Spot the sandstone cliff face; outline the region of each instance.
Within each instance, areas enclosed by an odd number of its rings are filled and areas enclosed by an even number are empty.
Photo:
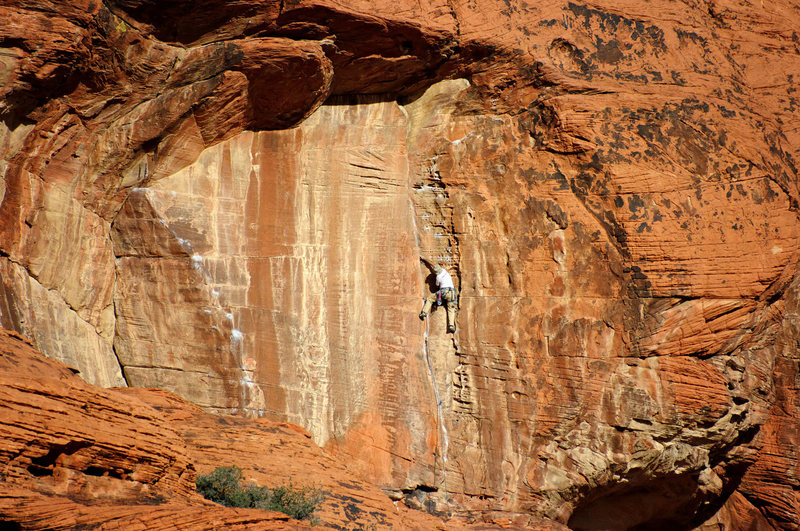
[[[45,358],[18,336],[0,329],[0,422],[4,435],[0,452],[3,465],[0,486],[0,524],[5,529],[68,529],[85,528],[122,529],[308,529],[312,526],[279,513],[250,509],[227,508],[205,500],[194,490],[196,473],[207,473],[222,464],[241,466],[247,480],[264,486],[293,485],[319,488],[325,496],[322,506],[315,514],[325,529],[363,527],[430,529],[445,525],[440,519],[395,502],[314,444],[306,432],[294,425],[208,414],[183,399],[165,391],[133,388],[103,389],[87,384],[61,364]],[[471,528],[461,521],[446,525],[452,529]],[[545,522],[547,530],[560,528]]]
[[[155,386],[176,392],[209,411],[276,418],[300,424],[327,450],[348,460],[392,495],[443,512],[504,515],[518,524],[538,515],[581,529],[649,525],[728,526],[734,521],[789,528],[800,524],[796,422],[798,417],[797,164],[800,142],[796,96],[800,10],[794,3],[623,3],[427,2],[411,7],[399,2],[207,2],[188,11],[184,2],[124,1],[56,6],[4,2],[2,143],[4,183],[0,191],[0,321],[99,385]],[[418,255],[449,267],[460,290],[459,331],[446,336],[442,310],[423,323],[416,317],[431,280]]]
[[[0,329],[0,420],[4,434],[0,455],[3,464],[0,488],[0,523],[4,528],[43,529],[70,529],[101,526],[108,529],[154,529],[201,528],[211,522],[236,528],[289,529],[288,518],[260,511],[227,509],[204,501],[194,490],[195,471],[177,431],[154,410],[142,401],[86,384],[65,366],[45,358],[19,337]]]

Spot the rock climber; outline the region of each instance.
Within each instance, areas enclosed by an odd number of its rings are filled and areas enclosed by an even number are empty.
[[[453,333],[456,331],[455,320],[455,316],[457,305],[457,295],[451,275],[440,265],[433,265],[422,257],[421,261],[427,266],[432,269],[436,276],[435,282],[438,290],[427,297],[421,312],[418,317],[423,320],[427,317],[434,303],[438,306],[445,305],[447,316],[447,333]]]

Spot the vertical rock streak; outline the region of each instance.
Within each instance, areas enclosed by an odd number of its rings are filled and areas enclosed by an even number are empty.
[[[430,330],[430,320],[427,316],[425,320],[424,339],[422,343],[422,354],[427,366],[434,395],[439,436],[439,450],[441,462],[442,482],[442,490],[446,504],[448,500],[447,477],[447,470],[449,446],[449,439],[446,426],[442,399],[441,399],[433,365],[430,358],[429,342]],[[411,194],[416,191],[411,184],[412,173],[409,168],[409,203],[411,214],[411,219],[417,254],[422,252],[422,241],[417,220],[418,216],[414,199]],[[405,109],[401,108],[407,120],[408,114]],[[425,295],[420,300],[420,308],[424,301]]]
[[[447,466],[449,446],[449,439],[444,419],[443,403],[439,393],[438,384],[435,376],[435,372],[430,357],[429,345],[430,325],[430,321],[427,316],[424,320],[425,326],[424,335],[424,339],[422,343],[422,354],[427,365],[436,404],[438,429],[439,433],[439,448],[441,460],[442,478],[442,489],[446,503],[448,499],[447,478]],[[411,217],[417,252],[421,251],[421,239],[417,222],[417,214],[414,202],[410,194],[409,197],[409,203],[411,211]],[[421,306],[425,298],[423,295],[420,305]],[[409,185],[409,195],[413,188]]]
[[[436,403],[438,425],[439,431],[439,443],[442,472],[442,489],[444,496],[446,502],[448,498],[447,481],[447,468],[449,445],[449,439],[444,419],[443,403],[439,393],[438,386],[433,366],[430,359],[430,354],[428,346],[428,342],[430,330],[429,320],[425,318],[425,329],[423,347],[423,354],[425,358],[428,369]]]

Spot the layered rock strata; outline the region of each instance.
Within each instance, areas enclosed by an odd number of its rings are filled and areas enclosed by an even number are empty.
[[[665,525],[688,527],[747,513],[751,521],[792,528],[800,515],[793,423],[798,418],[797,373],[798,131],[796,92],[798,7],[789,1],[757,6],[741,3],[589,3],[425,2],[412,7],[396,2],[208,2],[187,11],[185,2],[125,1],[57,6],[5,2],[3,37],[3,187],[0,191],[0,320],[100,385],[156,386],[179,393],[210,411],[270,417],[299,423],[318,443],[347,460],[398,499],[419,500],[428,509],[473,515],[501,511],[517,523],[543,516],[580,529]],[[446,336],[441,310],[422,324],[415,317],[432,280],[417,256],[447,265],[460,289],[459,332]]]
[[[242,467],[247,481],[266,486],[288,485],[319,488],[325,497],[321,508],[315,515],[326,528],[369,527],[423,529],[446,527],[451,529],[472,528],[462,521],[446,524],[438,518],[393,502],[378,488],[366,482],[314,444],[307,433],[297,426],[268,421],[211,415],[172,393],[150,389],[102,389],[85,383],[66,366],[43,357],[18,335],[0,329],[0,424],[5,435],[0,448],[2,482],[0,486],[0,526],[25,529],[71,529],[87,527],[117,529],[304,529],[312,526],[275,512],[223,507],[204,500],[195,490],[196,473],[207,473],[221,465]]]
[[[4,434],[1,447],[0,525],[13,529],[73,529],[86,526],[108,529],[172,529],[211,528],[217,525],[243,529],[293,529],[286,516],[262,511],[227,509],[204,501],[194,490],[195,471],[184,442],[174,428],[153,409],[140,400],[87,384],[66,366],[45,358],[15,334],[0,329],[0,421]]]

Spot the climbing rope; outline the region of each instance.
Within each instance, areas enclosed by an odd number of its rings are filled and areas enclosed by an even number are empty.
[[[448,434],[444,425],[444,421],[442,409],[442,401],[440,397],[433,367],[430,359],[429,342],[429,319],[426,315],[425,322],[424,344],[423,345],[426,362],[429,369],[430,376],[436,402],[440,435],[440,451],[442,463],[442,480],[445,502],[449,506],[446,469],[447,463],[447,454],[449,446]]]

